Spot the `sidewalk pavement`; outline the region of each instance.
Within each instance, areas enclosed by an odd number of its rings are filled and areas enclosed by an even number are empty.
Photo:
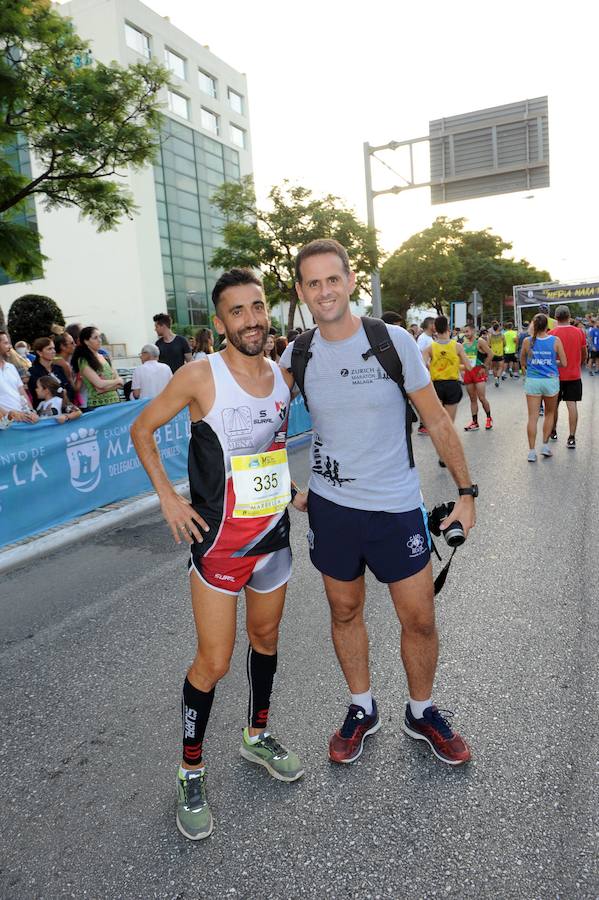
[[[152,512],[159,507],[159,499],[156,493],[152,490],[141,494],[97,509],[81,517],[0,548],[0,575],[24,565],[49,553],[88,538],[92,535],[125,523],[129,520]],[[289,452],[293,453],[311,441],[311,431],[289,439],[287,446]],[[176,483],[175,490],[180,494],[189,496],[189,486],[186,480]]]

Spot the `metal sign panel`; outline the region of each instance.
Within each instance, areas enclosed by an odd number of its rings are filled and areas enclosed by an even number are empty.
[[[562,304],[599,300],[599,282],[584,282],[572,284],[561,284],[557,283],[521,285],[514,287],[514,297],[518,306],[537,306],[542,303],[552,306]]]
[[[431,182],[431,203],[436,204],[525,190],[531,190],[549,186],[548,97],[538,98],[431,121],[429,127]]]

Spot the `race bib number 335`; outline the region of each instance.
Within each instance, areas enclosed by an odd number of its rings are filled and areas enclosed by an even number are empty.
[[[285,509],[291,498],[291,482],[286,449],[262,453],[231,457],[232,477],[236,501],[232,516],[237,517],[247,517],[270,516]]]

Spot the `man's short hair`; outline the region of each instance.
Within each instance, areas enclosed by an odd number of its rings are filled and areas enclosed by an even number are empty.
[[[424,330],[429,327],[435,322],[435,320],[432,316],[428,316],[423,319],[423,320],[420,327]]]
[[[403,319],[396,311],[390,310],[382,313],[381,317],[382,321],[387,324],[398,325],[403,326]]]
[[[341,260],[345,274],[349,276],[351,270],[349,258],[346,250],[339,242],[333,239],[318,239],[310,242],[300,249],[296,257],[295,264],[295,279],[297,283],[301,283],[301,263],[306,259],[313,256],[331,253],[335,254]]]
[[[157,324],[164,325],[169,328],[171,327],[172,321],[170,314],[164,313],[160,313],[153,316],[153,321]]]
[[[442,334],[447,332],[449,327],[449,323],[447,317],[443,315],[440,315],[435,318],[434,322],[435,330],[438,334]]]
[[[555,312],[555,316],[558,321],[562,321],[566,320],[570,318],[570,311],[568,306],[564,305],[559,305]]]
[[[145,353],[156,359],[159,358],[160,353],[158,347],[154,344],[147,344],[142,347],[141,352],[142,354]]]
[[[212,291],[212,300],[215,310],[224,291],[231,287],[241,285],[254,284],[263,289],[263,284],[260,278],[252,269],[248,268],[235,267],[230,270],[222,274],[216,282]]]

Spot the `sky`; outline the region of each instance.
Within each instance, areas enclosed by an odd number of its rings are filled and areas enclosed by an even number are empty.
[[[596,161],[599,155],[596,32],[591,3],[572,0],[567,4],[546,0],[506,0],[500,5],[463,0],[415,3],[344,0],[305,0],[301,3],[269,0],[198,3],[193,0],[145,0],[146,4],[247,76],[254,171],[259,201],[264,201],[270,187],[286,178],[309,187],[317,194],[334,193],[366,220],[363,143],[380,144],[426,136],[429,120],[545,95],[549,96],[550,188],[450,204],[431,206],[428,188],[375,199],[375,218],[383,249],[389,254],[412,234],[430,225],[438,215],[467,218],[469,229],[489,228],[513,244],[513,256],[524,257],[562,282],[599,278],[597,226],[599,195]],[[393,174],[377,168],[374,187],[385,188],[398,182]],[[401,159],[391,162],[401,174]]]

